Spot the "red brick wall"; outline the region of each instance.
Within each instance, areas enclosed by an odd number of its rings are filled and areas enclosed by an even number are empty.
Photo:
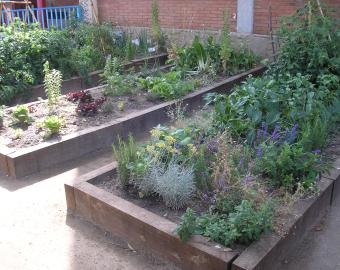
[[[223,10],[228,7],[230,14],[230,22],[232,30],[234,30],[236,24],[232,17],[236,12],[236,0],[158,0],[160,14],[159,18],[162,27],[170,28],[189,29],[221,29],[223,22]],[[110,20],[118,25],[131,26],[140,26],[149,27],[151,24],[151,0],[98,0],[98,9],[99,19],[102,21]]]
[[[59,0],[55,1],[55,6],[66,6],[79,5],[79,0]]]
[[[228,6],[230,17],[230,25],[231,31],[235,31],[236,27],[236,18],[237,0],[158,0],[160,12],[160,19],[161,27],[183,29],[205,29],[214,30],[221,29],[223,22],[223,10]],[[117,25],[126,26],[135,26],[150,27],[151,23],[151,0],[97,0],[99,17],[100,21],[111,21]],[[254,0],[254,33],[263,34],[268,34],[269,12],[269,3],[272,7],[273,21],[274,29],[278,26],[280,16],[288,15],[295,11],[299,6],[303,5],[304,0]],[[340,0],[321,0],[322,3],[326,3],[340,10]]]

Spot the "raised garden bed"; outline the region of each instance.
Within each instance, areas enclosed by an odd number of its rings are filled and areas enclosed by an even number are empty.
[[[108,191],[111,187],[104,182],[113,178],[116,172],[116,164],[113,163],[81,177],[75,182],[69,182],[65,184],[65,190],[68,210],[73,214],[82,217],[130,243],[135,248],[168,260],[185,269],[232,269],[236,270],[267,269],[275,269],[280,263],[302,240],[304,235],[328,210],[335,195],[335,183],[340,181],[339,170],[333,170],[332,175],[338,180],[333,180],[323,177],[317,184],[320,191],[316,197],[299,201],[295,203],[286,219],[285,223],[281,228],[280,233],[272,233],[263,235],[260,240],[252,244],[243,251],[226,248],[210,241],[206,238],[201,236],[194,236],[187,242],[182,242],[174,232],[177,224],[171,221],[163,215],[156,214],[155,206],[151,212],[131,199],[125,199]]]
[[[61,90],[62,94],[66,94],[70,92],[87,89],[87,88],[96,86],[100,84],[101,79],[100,74],[104,71],[99,70],[89,73],[88,83],[81,77],[73,77],[69,79],[63,81]],[[123,69],[128,70],[133,68],[137,69],[144,65],[152,65],[159,64],[160,66],[164,65],[167,59],[168,55],[167,53],[158,54],[142,58],[136,59],[124,64]],[[37,85],[28,90],[21,96],[16,99],[12,104],[18,104],[24,102],[31,102],[36,100],[40,97],[41,98],[46,98],[45,90],[44,89],[44,85]]]
[[[167,113],[168,109],[176,105],[176,101],[171,101],[156,105],[124,115],[113,120],[105,119],[105,123],[81,129],[55,139],[50,141],[46,141],[30,147],[22,148],[18,149],[1,146],[0,153],[0,169],[8,175],[16,177],[22,177],[79,157],[97,150],[108,149],[119,135],[124,138],[130,133],[134,135],[142,136],[151,128],[159,123],[165,122],[168,118]],[[222,92],[230,90],[236,84],[240,83],[251,74],[255,76],[263,73],[264,69],[262,66],[254,69],[221,81],[212,85],[196,91],[188,95],[183,98],[183,103],[188,105],[189,110],[196,108],[203,104],[202,97],[206,94],[212,92]]]

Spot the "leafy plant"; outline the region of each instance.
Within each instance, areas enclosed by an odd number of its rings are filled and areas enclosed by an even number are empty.
[[[12,117],[20,123],[23,124],[29,124],[31,120],[31,118],[29,114],[29,110],[27,106],[25,105],[19,105],[17,106],[16,106],[12,114]]]
[[[76,112],[81,115],[84,116],[92,116],[96,114],[101,106],[103,105],[106,100],[105,98],[101,98],[88,102],[82,103],[84,102],[79,102],[77,109],[76,107]]]
[[[110,113],[114,111],[114,107],[112,103],[104,103],[102,107],[103,112],[106,113]]]
[[[302,75],[309,74],[313,83],[317,82],[317,77],[321,74],[329,74],[340,75],[339,62],[340,42],[339,27],[339,23],[334,19],[330,10],[324,8],[325,14],[320,14],[317,3],[313,0],[310,6],[306,5],[305,7],[298,10],[294,15],[287,17],[282,20],[281,26],[279,34],[283,41],[276,66],[277,72],[288,72],[294,75],[301,73]]]
[[[161,98],[168,100],[178,98],[192,91],[199,84],[198,81],[192,80],[185,81],[183,80],[180,72],[176,71],[172,71],[167,73],[160,77],[147,77],[146,79],[140,78],[139,81],[140,85],[145,89],[147,89],[152,93],[157,95]]]
[[[64,120],[62,119],[57,116],[53,115],[46,118],[45,119],[43,122],[43,126],[48,130],[48,136],[50,136],[54,134],[58,134],[60,131],[60,130],[64,124]]]
[[[151,35],[155,43],[159,46],[161,38],[161,32],[159,20],[159,13],[158,0],[152,0],[152,8],[151,6],[152,14],[152,20]]]
[[[201,145],[198,151],[197,157],[194,163],[195,180],[195,184],[198,189],[204,191],[206,191],[211,190],[212,186],[212,174],[211,163],[213,159],[214,161],[214,155],[212,155],[210,151],[207,151],[207,149],[205,145]]]
[[[107,85],[104,91],[104,95],[109,96],[113,96],[130,94],[134,91],[135,81],[135,80],[134,76],[130,75],[121,74],[119,73],[121,65],[118,59],[114,57],[108,56],[106,62],[103,74],[101,76],[104,78],[104,82],[108,84]]]
[[[236,206],[234,212],[230,213],[229,216],[221,214],[216,214],[206,213],[199,217],[191,210],[187,210],[186,214],[182,217],[182,221],[176,230],[182,240],[186,242],[192,234],[201,234],[208,237],[212,240],[227,246],[233,245],[235,243],[248,244],[259,239],[261,233],[271,230],[273,226],[274,211],[273,206],[273,201],[269,200],[258,205],[253,201],[247,200],[243,200],[240,205]]]
[[[129,141],[125,142],[119,137],[118,136],[117,146],[115,145],[112,146],[114,156],[118,164],[117,170],[120,183],[123,187],[127,187],[132,177],[133,173],[131,170],[131,163],[137,163],[138,159],[137,150],[137,146],[132,136],[130,134],[128,140]]]
[[[300,144],[289,144],[286,142],[282,145],[277,145],[272,143],[266,144],[268,145],[263,144],[259,146],[261,150],[258,150],[258,159],[256,163],[256,172],[260,173],[269,180],[271,185],[275,187],[284,187],[289,191],[293,191],[297,188],[297,184],[300,183],[306,188],[315,185],[318,174],[322,172],[324,168],[320,163],[320,155],[319,151],[309,152],[305,152],[303,148]]]
[[[220,54],[221,59],[224,73],[228,72],[227,71],[227,64],[231,56],[231,51],[232,53],[231,47],[231,43],[229,34],[228,11],[229,10],[225,10],[223,15],[223,19],[224,23],[223,28],[221,35],[221,46],[219,54]]]
[[[228,95],[219,95],[215,96],[215,120],[218,125],[224,125],[236,136],[246,137],[248,142],[252,143],[256,136],[256,129],[264,122],[270,129],[274,129],[276,123],[280,123],[287,126],[291,126],[297,123],[301,126],[306,122],[313,121],[330,106],[336,101],[339,92],[328,90],[320,91],[309,81],[310,77],[299,75],[293,76],[289,74],[278,74],[276,75],[268,74],[260,79],[254,78],[250,78],[241,86],[236,88],[232,94]]]
[[[192,235],[195,233],[196,223],[196,219],[197,217],[195,212],[190,208],[188,208],[185,213],[182,217],[182,221],[181,222],[177,227],[175,231],[179,236],[182,241],[188,241],[191,235]]]
[[[48,102],[49,110],[52,111],[54,106],[58,103],[59,98],[61,94],[62,75],[60,71],[54,69],[50,70],[49,66],[49,62],[47,60],[44,65],[44,71],[45,75],[44,82],[45,91],[48,98]]]

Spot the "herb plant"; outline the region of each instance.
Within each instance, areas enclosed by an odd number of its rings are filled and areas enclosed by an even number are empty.
[[[118,165],[117,169],[118,173],[119,180],[121,184],[123,187],[127,187],[132,177],[133,173],[130,169],[131,163],[137,162],[138,160],[137,150],[137,146],[132,136],[130,134],[128,140],[129,141],[125,142],[119,137],[118,138],[117,145],[113,145],[113,153]]]

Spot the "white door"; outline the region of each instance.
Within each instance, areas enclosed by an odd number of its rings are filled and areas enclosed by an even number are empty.
[[[253,31],[253,27],[254,7],[254,0],[238,0],[237,3],[237,32],[244,33],[252,33]]]

